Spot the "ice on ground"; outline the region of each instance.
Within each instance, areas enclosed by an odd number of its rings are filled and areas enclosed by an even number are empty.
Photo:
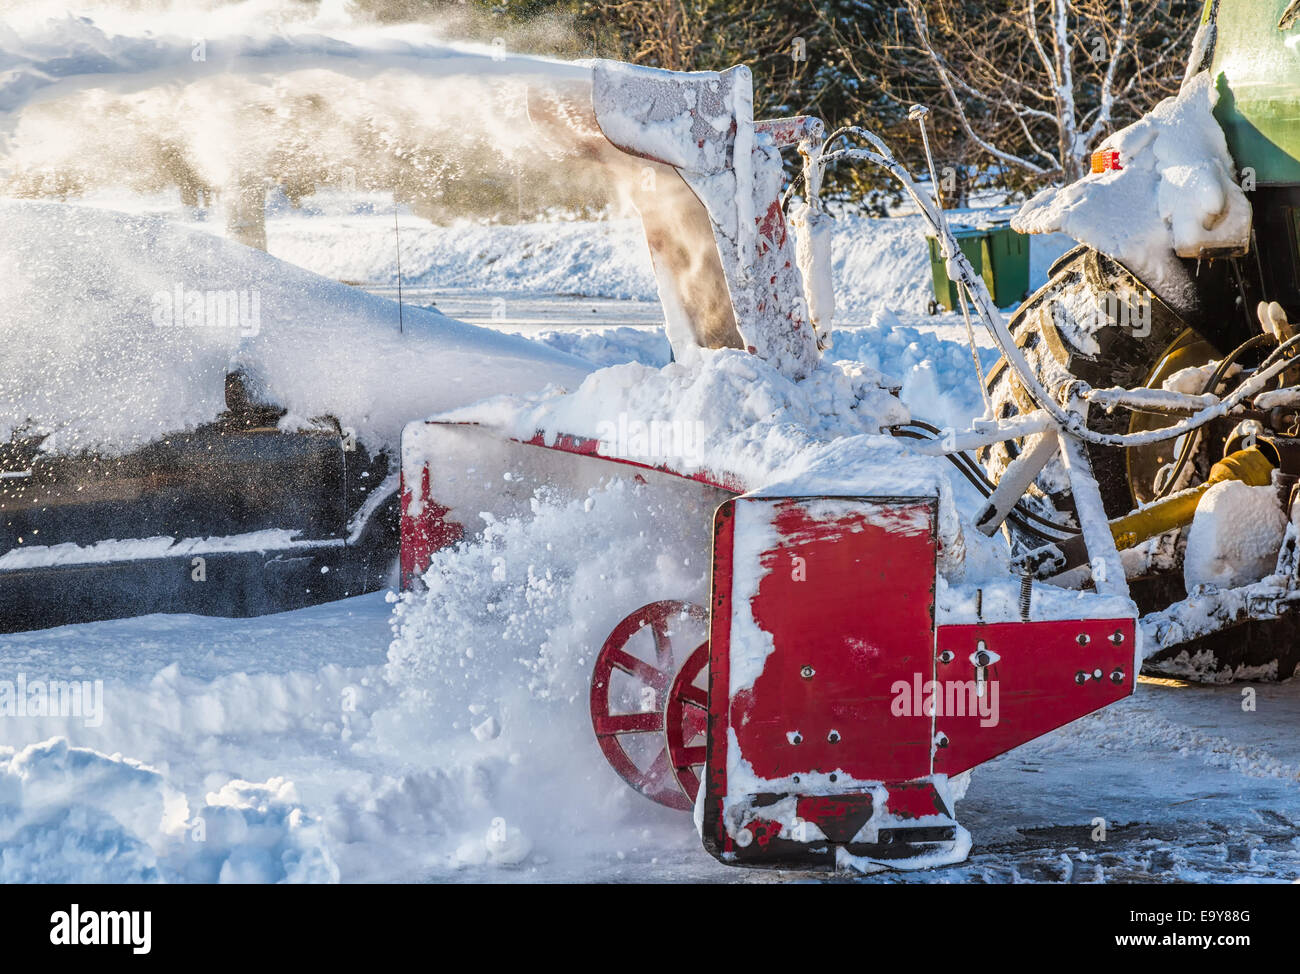
[[[1109,137],[1099,149],[1118,152],[1121,170],[1088,175],[1065,188],[1047,188],[1025,203],[1012,224],[1027,233],[1061,232],[1120,260],[1163,298],[1177,306],[1185,303],[1185,289],[1191,284],[1176,256],[1196,256],[1202,251],[1245,250],[1251,226],[1251,207],[1235,176],[1236,170],[1223,134],[1212,113],[1218,96],[1211,77],[1205,72],[1190,80],[1177,96],[1166,98],[1143,118]]]
[[[575,385],[591,370],[587,363],[536,343],[460,323],[431,311],[407,308],[400,323],[396,304],[305,271],[261,252],[165,221],[66,204],[0,200],[0,330],[8,338],[0,347],[0,442],[19,429],[52,434],[42,448],[59,452],[124,449],[213,420],[224,408],[225,376],[233,365],[245,369],[266,397],[300,417],[332,415],[371,444],[395,445],[401,426],[412,417],[474,401],[503,391],[535,391],[550,382]],[[238,296],[238,313],[224,298]]]

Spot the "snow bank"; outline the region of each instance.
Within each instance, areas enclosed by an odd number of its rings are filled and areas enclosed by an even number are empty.
[[[882,219],[848,216],[837,217],[832,235],[833,271],[836,305],[841,315],[882,310],[922,312],[933,297],[933,289],[923,220],[919,216]]]
[[[1245,250],[1251,225],[1251,207],[1235,177],[1235,167],[1222,132],[1212,114],[1218,94],[1207,72],[1191,80],[1177,96],[1164,99],[1146,116],[1108,138],[1101,148],[1118,152],[1122,170],[1091,174],[1063,189],[1047,188],[1025,203],[1012,224],[1026,233],[1062,232],[1124,262],[1149,286],[1177,307],[1190,281],[1175,256],[1197,256],[1201,250]]]
[[[408,286],[523,291],[657,301],[658,294],[644,235],[639,220],[583,221],[503,226],[466,225],[445,227],[408,217],[400,228],[402,283]],[[392,217],[317,218],[309,215],[267,219],[268,250],[277,256],[327,277],[371,284],[397,284],[396,245]]]
[[[0,442],[26,424],[52,435],[43,448],[51,450],[122,449],[212,420],[224,407],[226,370],[237,363],[254,375],[265,395],[298,417],[332,415],[374,444],[394,444],[404,421],[504,391],[532,391],[550,382],[576,384],[591,368],[585,363],[535,343],[457,322],[431,311],[407,308],[400,332],[396,304],[307,272],[256,250],[156,219],[57,203],[0,201],[0,334]],[[211,299],[233,293],[239,297],[238,315]]]
[[[581,358],[599,367],[635,362],[657,368],[667,365],[671,359],[671,349],[664,330],[622,326],[613,328],[548,330],[521,335],[567,354]]]
[[[65,739],[58,738],[21,749],[0,748],[0,882],[85,883],[157,882],[182,879],[201,882],[329,882],[338,880],[338,870],[322,844],[321,829],[298,807],[292,787],[277,778],[262,784],[232,781],[192,813],[186,801],[157,771],[136,761],[69,746]]]
[[[579,294],[583,296],[659,300],[654,275],[639,220],[620,220],[486,226],[433,226],[423,221],[404,220],[401,229],[402,282],[413,287],[446,287]],[[933,295],[923,222],[920,217],[877,219],[849,215],[836,218],[831,235],[832,267],[836,305],[847,313],[869,313],[882,307],[898,311],[923,312]],[[268,219],[268,250],[284,259],[334,279],[396,285],[395,241],[391,216],[311,217],[287,215]]]

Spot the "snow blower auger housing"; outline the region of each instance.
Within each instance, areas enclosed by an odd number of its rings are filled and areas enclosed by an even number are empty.
[[[963,859],[971,837],[956,823],[954,804],[964,791],[963,773],[1012,748],[1129,695],[1134,690],[1134,618],[1112,618],[936,624],[937,498],[749,496],[728,500],[716,512],[710,635],[707,746],[685,756],[706,760],[702,835],[706,847],[721,861],[768,866],[852,866],[865,872],[887,864],[915,868]]]
[[[980,587],[961,582],[962,548],[958,518],[929,458],[912,457],[927,473],[915,478],[893,469],[892,490],[872,489],[883,481],[812,469],[782,484],[730,468],[732,454],[625,450],[619,436],[594,436],[578,393],[548,399],[550,412],[495,402],[406,427],[402,448],[402,573],[405,585],[418,587],[438,552],[504,518],[527,517],[537,491],[583,499],[586,490],[616,480],[633,481],[691,547],[689,563],[711,565],[711,595],[691,601],[672,591],[625,609],[595,658],[589,700],[593,733],[610,766],[634,789],[657,803],[694,813],[706,849],[726,864],[788,867],[917,868],[961,860],[971,843],[953,815],[971,767],[1132,693],[1138,657],[1137,618],[1122,581],[1054,601],[1026,580],[1002,579]],[[649,162],[664,196],[641,200],[653,256],[670,337],[679,363],[702,358],[701,347],[744,348],[791,383],[818,381],[820,350],[829,331],[827,220],[816,201],[822,166],[822,125],[813,118],[753,122],[748,71],[683,74],[603,63],[595,69],[589,107],[578,96],[536,105],[535,122],[561,134],[568,126],[580,151],[618,169]],[[808,198],[792,215],[797,247],[782,209],[780,145],[799,146]],[[716,278],[702,293],[728,295],[724,318],[701,319],[682,299],[680,273]],[[1005,430],[993,425],[956,438],[959,446],[1047,430],[1051,420],[1040,413]],[[1118,561],[1110,535],[1090,530],[1086,540],[1097,558]],[[1071,475],[1095,495],[1085,454],[1071,449]],[[867,155],[916,189],[877,139]],[[918,195],[918,200],[959,255],[940,213]],[[979,280],[956,258],[953,279]],[[883,449],[903,451],[898,441],[876,436]],[[941,452],[931,441],[916,445],[920,454]]]

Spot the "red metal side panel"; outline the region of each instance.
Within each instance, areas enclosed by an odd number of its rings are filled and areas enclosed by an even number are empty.
[[[408,588],[415,579],[423,574],[429,567],[433,552],[459,541],[464,537],[463,525],[447,519],[448,508],[437,503],[431,496],[429,467],[425,465],[421,467],[419,494],[414,494],[403,473],[401,486],[400,549],[400,576],[403,589]]]
[[[927,711],[932,698],[935,733],[940,745],[936,750],[934,772],[955,775],[1133,693],[1135,620],[1123,618],[942,626],[937,631],[935,684],[913,691]],[[997,659],[984,669],[985,681],[981,691],[977,668],[981,651]]]
[[[749,612],[761,631],[770,634],[773,650],[753,687],[733,694],[730,719],[743,754],[759,777],[774,779],[796,774],[841,772],[860,780],[904,780],[930,773],[930,728],[911,722],[901,728],[889,710],[896,680],[931,674],[935,573],[934,503],[925,500],[882,503],[802,499],[746,502],[770,507],[778,541],[760,558],[765,574],[748,606],[732,606],[735,613]],[[809,512],[816,505],[839,508],[834,516]]]
[[[736,475],[705,469],[685,473],[673,468],[671,461],[653,462],[653,457],[638,459],[600,454],[601,441],[593,438],[560,434],[550,443],[541,432],[524,441],[476,424],[431,422],[410,425],[407,430],[442,429],[481,436],[481,442],[440,440],[439,449],[424,460],[408,458],[403,448],[400,576],[404,589],[428,569],[433,552],[464,539],[465,527],[449,515],[456,500],[447,494],[449,481],[471,468],[508,464],[504,469],[535,468],[537,477],[551,483],[586,470],[584,483],[594,483],[600,478],[592,472],[592,463],[607,466],[606,476],[627,475],[643,482],[660,474],[737,494],[747,488]],[[491,510],[492,497],[483,497],[483,505]],[[471,516],[483,508],[475,506],[468,512]],[[462,488],[459,502],[463,505],[466,499]]]
[[[706,776],[705,841],[715,854],[735,851],[724,824],[725,804],[747,796],[729,793],[728,764],[741,761],[774,792],[806,796],[851,791],[853,782],[903,781],[930,774],[931,734],[925,721],[902,721],[891,716],[891,701],[896,681],[932,678],[937,502],[933,499],[797,498],[742,498],[722,504],[716,518],[710,660],[710,727]],[[762,527],[769,535],[755,565],[736,562],[738,549],[750,560],[753,547],[737,537],[736,522],[744,504],[744,534]],[[768,639],[770,648],[751,686],[737,686],[737,661],[752,670],[754,655]],[[865,796],[844,794],[839,816],[852,821],[871,810]],[[754,593],[741,590],[743,576],[760,570]],[[729,732],[734,733],[737,753],[728,755]],[[801,815],[822,806],[803,801]]]

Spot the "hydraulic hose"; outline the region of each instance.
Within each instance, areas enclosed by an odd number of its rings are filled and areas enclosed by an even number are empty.
[[[981,277],[976,274],[935,205],[918,191],[910,176],[879,137],[867,130],[854,126],[836,130],[831,139],[851,134],[866,140],[874,149],[852,147],[823,154],[823,165],[841,159],[869,161],[887,170],[908,192],[932,229],[940,237],[950,267],[974,299],[986,328],[1004,357],[1015,370],[1030,397],[1064,432],[1078,440],[1098,446],[1121,448],[1148,445],[1177,438],[1225,414],[1245,399],[1263,389],[1267,382],[1294,364],[1285,359],[1262,368],[1229,396],[1169,427],[1126,434],[1105,434],[1089,429],[1083,416],[1063,407],[1045,388],[1010,334]],[[1086,398],[1091,389],[1079,380],[1070,389],[1071,396]],[[1280,344],[1274,355],[1281,354],[1300,343],[1300,335]]]

